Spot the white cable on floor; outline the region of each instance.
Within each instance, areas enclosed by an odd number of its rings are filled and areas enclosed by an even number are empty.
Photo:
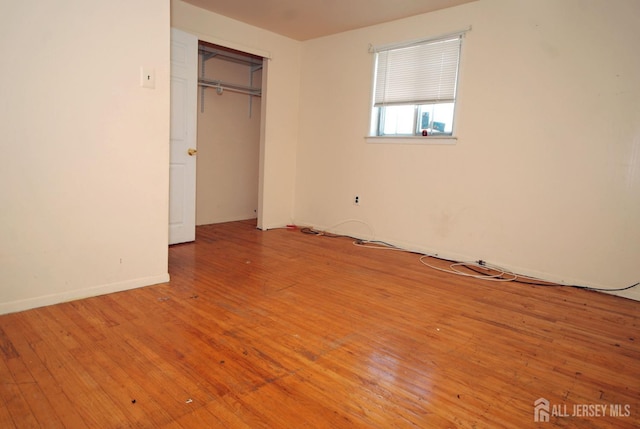
[[[434,266],[424,261],[424,259],[433,256],[427,255],[422,255],[419,260],[422,264],[436,270],[451,274],[464,276],[482,280],[502,282],[508,282],[516,280],[519,276],[509,271],[499,267],[490,265],[482,265],[475,262],[455,262],[450,264],[450,269],[443,268]],[[494,275],[484,274],[473,274],[461,271],[455,268],[458,266],[472,266],[486,270],[488,269],[498,273]],[[513,276],[508,278],[502,278],[503,275]]]
[[[372,226],[367,223],[363,221],[356,219],[347,219],[331,226],[324,231],[322,232],[330,232],[330,230],[334,229],[344,224],[354,222],[359,223],[364,225],[370,230],[372,238],[369,240],[364,240],[367,241],[374,241],[375,237],[375,232]]]

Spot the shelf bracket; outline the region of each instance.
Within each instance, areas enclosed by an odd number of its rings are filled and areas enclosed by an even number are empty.
[[[263,68],[263,64],[257,64],[255,60],[252,60],[240,55],[216,51],[212,52],[204,48],[199,50],[200,62],[200,74],[198,82],[200,89],[200,112],[204,114],[205,108],[205,92],[206,88],[215,88],[220,95],[225,90],[247,94],[249,98],[249,119],[252,115],[252,111],[253,97],[261,97],[262,93],[261,88],[253,88],[253,74],[257,71]],[[206,79],[206,61],[217,56],[221,59],[238,63],[244,64],[249,66],[249,86],[229,83],[218,80],[210,80]]]

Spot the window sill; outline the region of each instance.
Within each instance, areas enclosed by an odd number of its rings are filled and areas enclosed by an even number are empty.
[[[385,144],[389,143],[396,144],[426,144],[451,145],[456,144],[457,137],[453,136],[366,136],[364,140],[368,143],[380,143]]]

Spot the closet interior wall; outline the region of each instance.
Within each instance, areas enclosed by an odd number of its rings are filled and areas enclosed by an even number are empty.
[[[219,89],[201,84],[198,89],[197,164],[196,211],[196,224],[201,225],[256,218],[258,203],[258,185],[261,102],[260,96],[235,91],[230,87],[223,87]],[[221,81],[232,86],[261,88],[262,79],[262,69],[254,64],[257,59],[248,57],[248,62],[230,60],[221,55],[200,52],[199,59],[199,73],[200,81]]]

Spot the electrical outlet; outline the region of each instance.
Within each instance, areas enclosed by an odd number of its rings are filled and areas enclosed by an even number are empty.
[[[357,195],[355,195],[353,201],[354,205],[356,205],[356,206],[360,204],[360,197]]]

